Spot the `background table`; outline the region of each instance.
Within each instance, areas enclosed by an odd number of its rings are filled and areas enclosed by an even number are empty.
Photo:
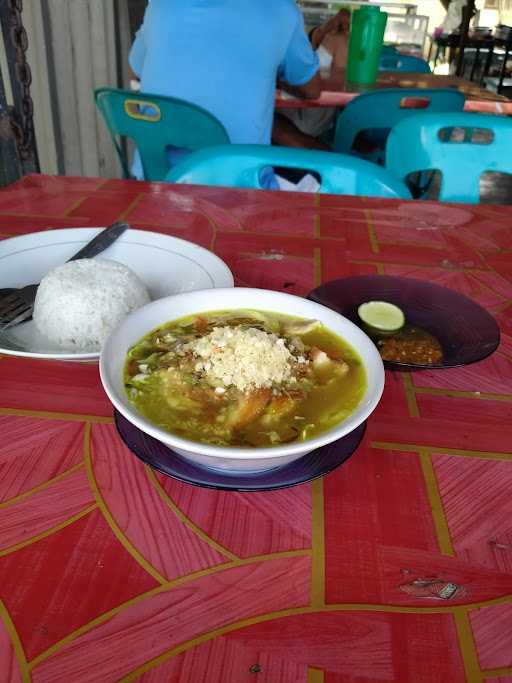
[[[504,96],[485,89],[472,82],[465,79],[452,76],[429,74],[398,72],[379,72],[376,84],[370,87],[359,87],[346,82],[346,74],[345,70],[339,70],[330,77],[324,77],[324,89],[320,98],[313,100],[307,100],[291,97],[278,91],[276,101],[276,108],[298,108],[344,106],[360,94],[377,89],[390,88],[454,88],[462,92],[466,97],[465,110],[486,113],[492,113],[512,115],[512,102]]]
[[[0,193],[0,233],[3,238],[50,227],[99,226],[124,218],[134,226],[184,237],[216,251],[232,268],[238,284],[279,289],[303,295],[320,282],[355,274],[386,273],[426,279],[464,292],[493,312],[504,331],[501,346],[492,357],[476,365],[439,372],[387,373],[383,399],[369,421],[365,441],[347,464],[321,480],[287,490],[249,495],[197,489],[151,472],[124,448],[112,423],[112,409],[102,390],[96,365],[34,361],[3,357],[0,361],[0,677],[3,682],[70,683],[126,681],[236,683],[372,683],[384,681],[427,683],[512,682],[512,220],[504,208],[157,185],[125,181],[31,176]]]

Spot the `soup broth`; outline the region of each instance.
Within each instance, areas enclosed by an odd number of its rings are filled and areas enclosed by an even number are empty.
[[[184,438],[213,445],[245,447],[272,447],[280,444],[305,441],[335,426],[351,414],[359,404],[366,388],[366,374],[362,361],[352,347],[318,321],[298,318],[266,311],[241,310],[205,312],[164,324],[143,338],[128,351],[125,368],[125,385],[130,402],[147,418],[163,429]]]

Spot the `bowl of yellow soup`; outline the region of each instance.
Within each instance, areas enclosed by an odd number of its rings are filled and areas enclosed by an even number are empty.
[[[259,471],[285,465],[318,448],[341,438],[359,426],[378,405],[384,386],[383,362],[375,346],[366,334],[349,320],[327,307],[303,298],[275,291],[246,288],[227,288],[182,293],[152,302],[133,312],[121,322],[104,344],[100,359],[100,375],[105,390],[114,407],[139,429],[170,447],[181,456],[201,466],[236,472]]]

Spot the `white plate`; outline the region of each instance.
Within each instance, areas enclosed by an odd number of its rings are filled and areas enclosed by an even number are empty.
[[[153,300],[182,292],[233,286],[233,276],[225,263],[211,252],[193,243],[163,234],[130,229],[99,256],[123,263],[135,272],[146,285]],[[0,241],[0,289],[18,287],[39,282],[46,273],[54,267],[65,262],[104,228],[74,228],[40,232]],[[0,334],[0,353],[33,358],[67,360],[90,360],[99,358],[99,352],[85,350],[78,353],[57,347],[37,332],[33,321],[28,321]]]

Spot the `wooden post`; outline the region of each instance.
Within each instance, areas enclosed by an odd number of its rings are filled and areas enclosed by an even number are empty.
[[[18,154],[5,95],[5,89],[2,75],[0,72],[0,186],[2,187],[10,184],[22,177],[23,173]]]
[[[460,37],[458,49],[457,60],[456,75],[460,77],[463,75],[464,48],[467,43],[469,26],[471,18],[472,18],[475,12],[475,0],[467,0],[467,4],[462,8],[462,22],[460,28]]]

